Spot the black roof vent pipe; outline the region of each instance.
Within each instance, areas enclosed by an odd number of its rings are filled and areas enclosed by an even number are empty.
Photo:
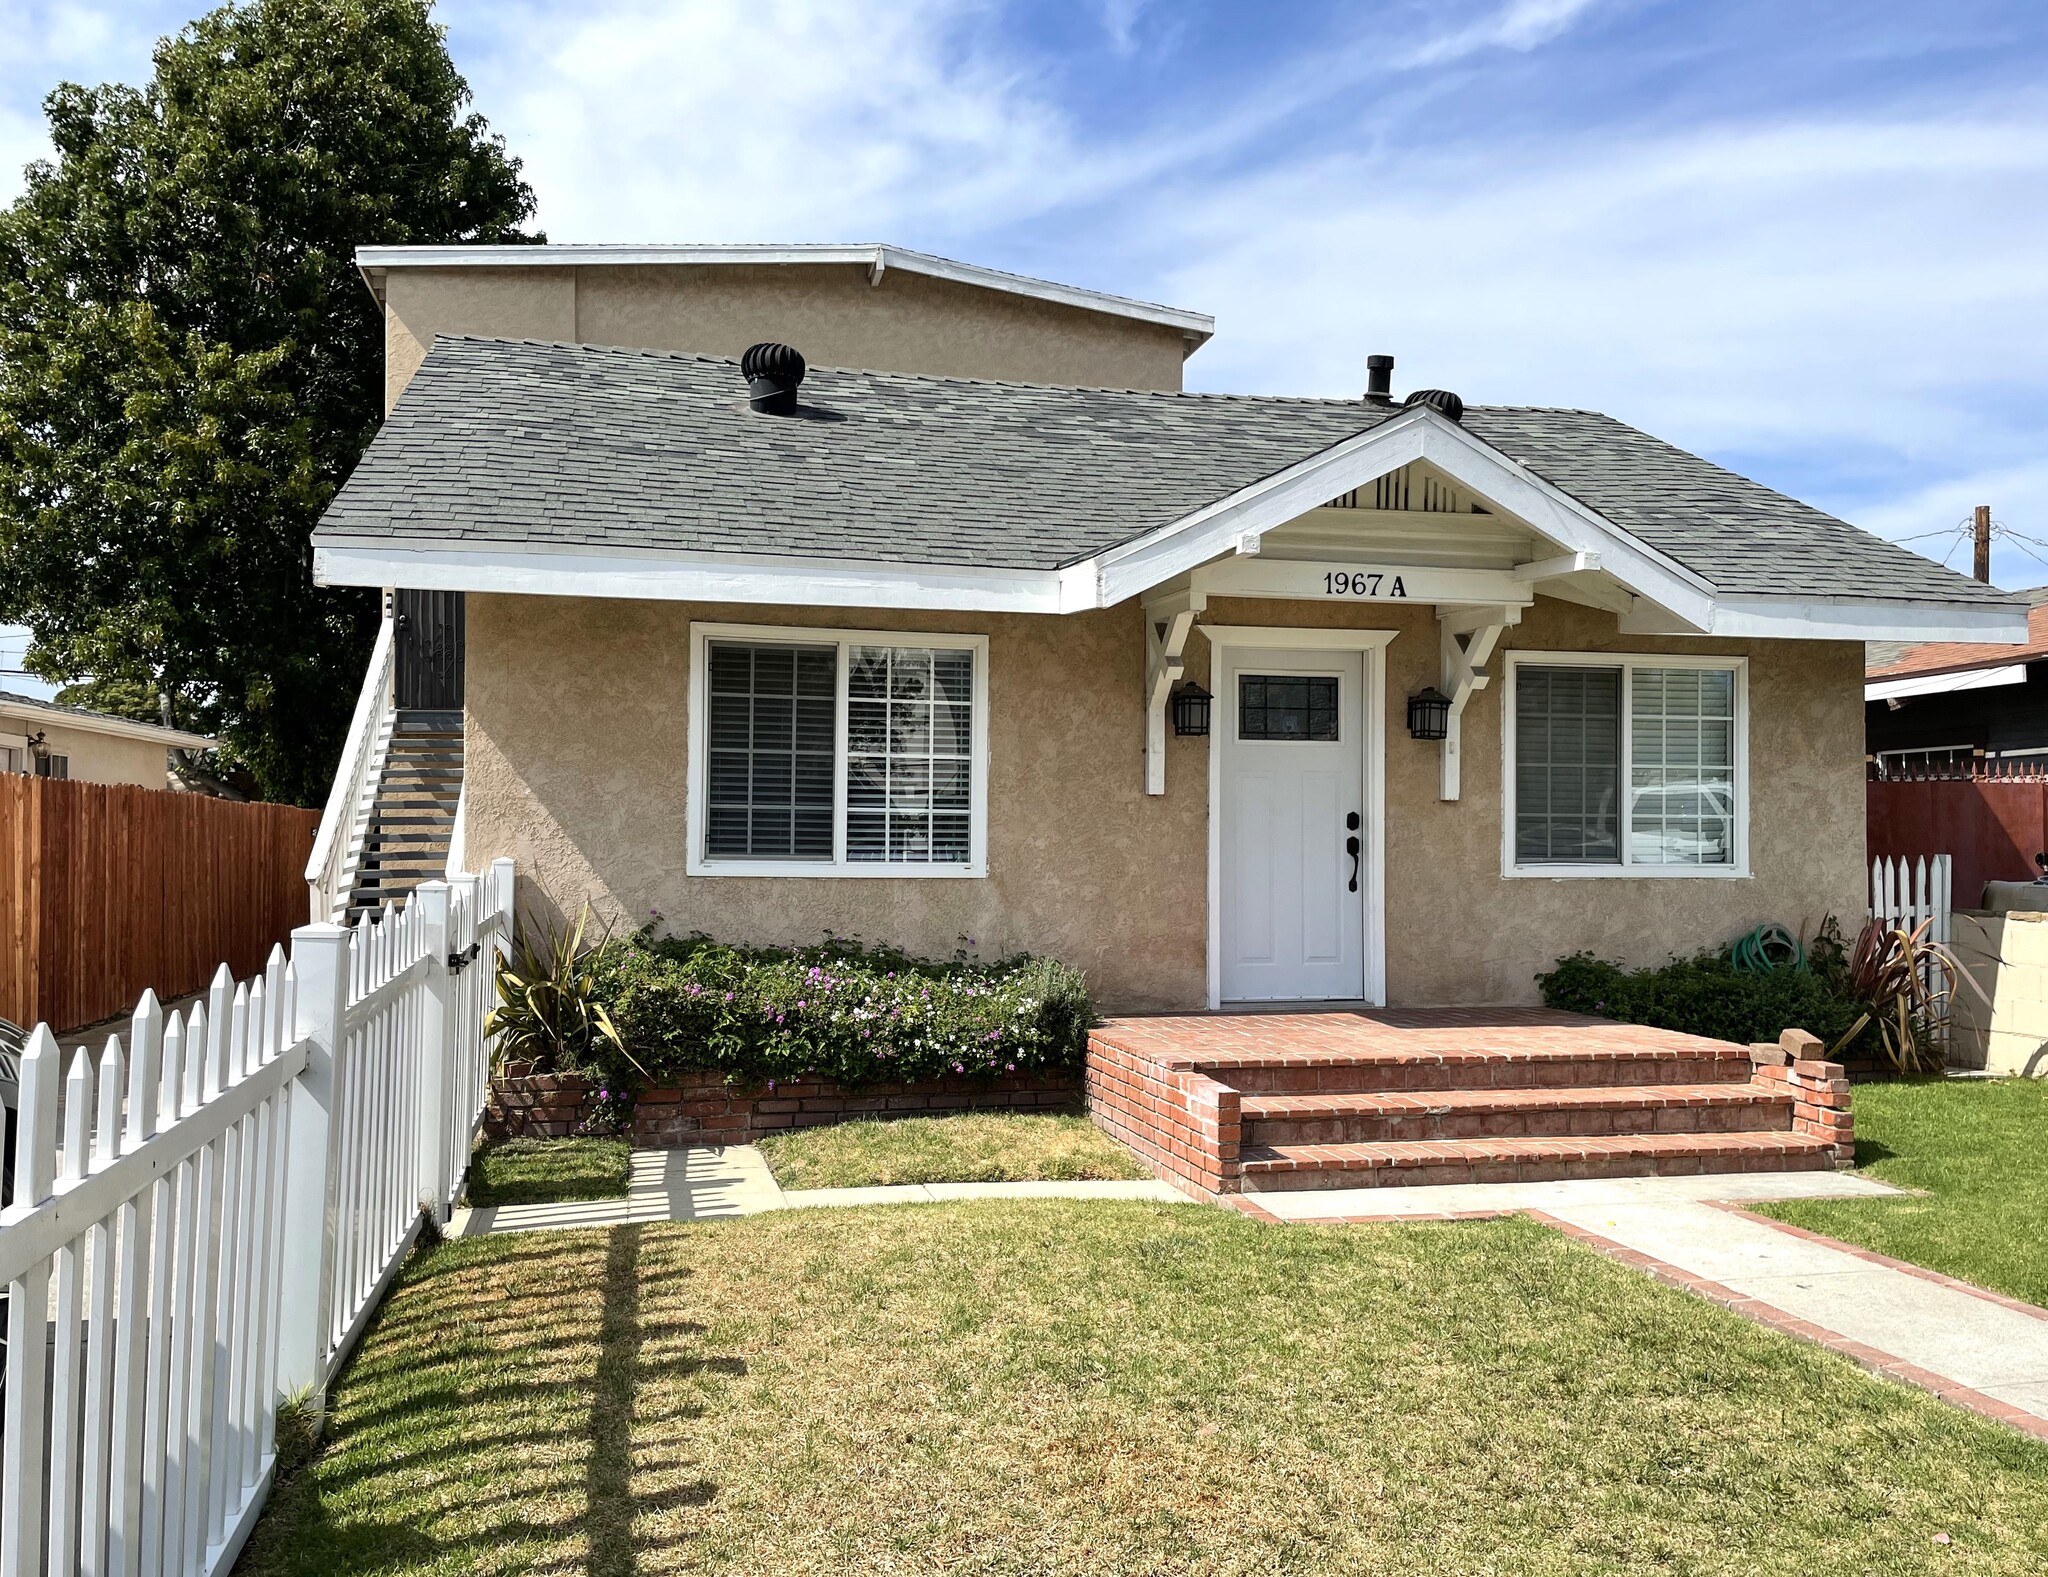
[[[1464,412],[1464,401],[1455,393],[1447,390],[1425,389],[1412,392],[1401,402],[1403,407],[1425,406],[1436,411],[1453,423],[1461,423]]]
[[[747,383],[750,406],[756,412],[781,416],[792,415],[798,409],[798,388],[807,372],[804,358],[792,346],[764,341],[748,347],[741,356],[741,372]]]
[[[1364,397],[1366,402],[1379,406],[1391,407],[1395,403],[1391,394],[1391,378],[1394,365],[1394,356],[1386,354],[1371,354],[1365,359],[1368,372],[1367,389]]]

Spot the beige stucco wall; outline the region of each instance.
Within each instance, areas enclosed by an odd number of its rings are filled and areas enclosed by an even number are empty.
[[[39,721],[31,725],[14,718],[0,718],[0,745],[20,745],[27,733],[43,733],[52,753],[68,756],[68,776],[74,780],[114,784],[132,784],[159,789],[166,787],[168,766],[165,746]]]
[[[393,269],[386,282],[386,410],[415,373],[435,333],[489,335],[734,356],[759,340],[792,343],[814,365],[1020,381],[1179,390],[1185,345],[1181,330],[896,270],[872,286],[863,265],[741,266],[675,265]]]
[[[512,855],[536,900],[572,912],[585,898],[628,925],[659,909],[670,928],[756,942],[810,941],[829,929],[944,956],[966,935],[991,952],[1027,947],[1085,968],[1103,1005],[1122,1009],[1200,1007],[1206,988],[1207,740],[1171,739],[1165,797],[1142,794],[1142,615],[1134,604],[1080,616],[934,615],[471,595],[468,613],[467,846],[475,859]],[[1215,601],[1205,617],[1215,624],[1351,624],[1400,629],[1387,651],[1386,915],[1388,999],[1396,1004],[1532,1001],[1534,973],[1577,947],[1643,964],[1724,940],[1764,919],[1809,926],[1830,910],[1853,921],[1863,901],[1862,652],[1857,644],[1622,639],[1610,615],[1542,598],[1503,648],[1744,653],[1750,657],[1751,879],[1504,879],[1500,873],[1501,755],[1499,688],[1478,693],[1465,716],[1464,797],[1449,805],[1436,800],[1437,748],[1407,738],[1404,697],[1436,679],[1435,622],[1427,607],[1400,613],[1335,604]],[[989,876],[984,880],[688,878],[684,873],[688,628],[691,620],[988,633],[990,710]],[[1207,680],[1207,642],[1190,641],[1190,675]]]

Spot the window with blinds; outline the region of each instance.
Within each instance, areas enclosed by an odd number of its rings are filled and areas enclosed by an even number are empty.
[[[705,641],[697,667],[702,735],[693,783],[694,833],[709,875],[720,869],[772,875],[781,864],[813,874],[875,874],[878,866],[942,875],[979,874],[983,804],[981,753],[984,641],[981,637],[910,637],[898,642],[820,631],[814,643],[726,637],[735,627],[717,627],[721,635]]]
[[[835,724],[838,658],[836,648],[714,643],[709,649],[705,848],[711,856],[831,860],[834,854]]]
[[[1618,828],[1621,772],[1621,671],[1613,668],[1521,666],[1516,675],[1515,847],[1518,863],[1594,863],[1620,859]]]
[[[1741,666],[1705,664],[1672,665],[1648,659],[1623,659],[1616,663],[1547,664],[1539,659],[1512,664],[1514,745],[1510,789],[1513,862],[1517,867],[1612,866],[1670,873],[1733,871],[1743,859]]]

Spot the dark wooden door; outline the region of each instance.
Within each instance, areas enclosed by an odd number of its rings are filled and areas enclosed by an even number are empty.
[[[396,592],[396,706],[402,710],[461,710],[464,697],[464,594],[401,589]]]

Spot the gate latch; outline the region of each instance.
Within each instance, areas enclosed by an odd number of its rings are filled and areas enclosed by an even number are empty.
[[[475,960],[480,950],[480,943],[474,941],[461,951],[448,953],[446,961],[448,971],[452,974],[459,973]]]

